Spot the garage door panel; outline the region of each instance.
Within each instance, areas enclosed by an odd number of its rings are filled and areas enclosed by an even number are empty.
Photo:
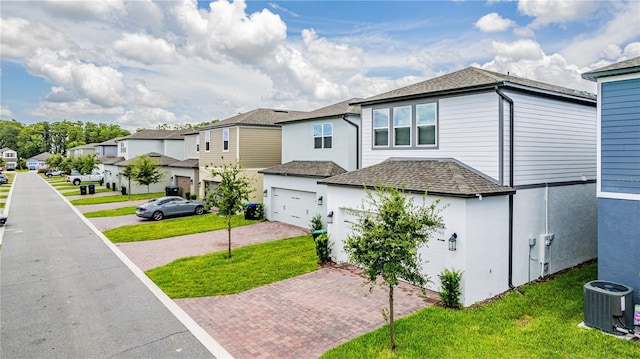
[[[314,211],[316,204],[316,195],[314,192],[300,191],[278,188],[274,188],[272,200],[272,219],[278,221],[303,227],[307,227],[315,212]]]

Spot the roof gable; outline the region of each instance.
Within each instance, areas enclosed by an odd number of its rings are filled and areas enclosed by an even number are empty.
[[[293,161],[278,165],[259,171],[259,173],[274,175],[325,178],[347,172],[343,168],[331,161]]]
[[[275,126],[278,121],[286,120],[294,116],[298,116],[306,112],[299,111],[268,109],[256,109],[246,113],[242,113],[207,126],[202,127],[197,130],[203,130],[242,125],[271,126]]]
[[[619,75],[631,73],[636,73],[640,72],[640,57],[636,57],[628,60],[619,62],[587,72],[582,74],[582,78],[587,80],[596,81],[600,77],[614,76]]]
[[[315,110],[297,115],[292,116],[288,119],[279,120],[275,123],[281,124],[285,123],[302,121],[323,118],[339,116],[347,114],[361,114],[361,109],[360,105],[351,103],[363,100],[360,98],[353,98],[351,99],[334,104]]]

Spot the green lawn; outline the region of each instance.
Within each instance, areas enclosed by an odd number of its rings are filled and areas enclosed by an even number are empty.
[[[164,192],[156,193],[141,194],[127,195],[121,195],[120,192],[114,192],[114,196],[107,196],[84,198],[78,199],[70,201],[71,204],[76,205],[88,205],[108,203],[121,202],[125,202],[131,200],[149,199],[161,197],[165,195]]]
[[[598,277],[595,263],[575,269],[552,280],[522,287],[523,296],[512,291],[503,299],[480,307],[458,311],[435,307],[430,307],[396,322],[396,335],[398,347],[395,356],[389,352],[388,325],[359,337],[325,353],[322,359],[344,358],[541,358],[640,358],[640,344],[611,337],[596,330],[588,330],[576,327],[583,319],[583,284]]]
[[[145,272],[170,298],[196,297],[233,294],[293,277],[319,269],[313,239],[309,236],[302,236],[236,248],[232,252],[232,259],[226,259],[227,251],[219,252],[201,256],[182,258],[161,267],[155,268]]]
[[[7,203],[2,202],[4,203],[0,203],[0,208],[5,208],[6,204]]]
[[[8,198],[8,194],[6,195],[0,195],[0,199]]]
[[[135,214],[137,206],[129,206],[115,209],[103,210],[91,212],[84,213],[84,216],[88,218],[107,217],[111,217],[127,215]]]
[[[128,225],[119,227],[104,231],[103,234],[114,243],[142,241],[159,239],[223,229],[227,229],[226,218],[217,214],[206,214],[201,216],[194,216],[174,218],[146,224]],[[259,222],[254,220],[246,220],[243,215],[236,215],[232,217],[232,227],[236,227],[255,223]]]

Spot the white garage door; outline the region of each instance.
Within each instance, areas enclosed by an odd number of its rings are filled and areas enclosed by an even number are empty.
[[[274,188],[273,191],[271,215],[272,220],[286,223],[302,227],[308,228],[311,219],[317,211],[316,194],[313,192],[300,191],[278,188]]]

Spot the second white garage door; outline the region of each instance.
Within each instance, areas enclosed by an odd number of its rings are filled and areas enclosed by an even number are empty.
[[[317,212],[316,194],[313,192],[300,191],[278,188],[273,188],[272,208],[271,211],[272,215],[270,219],[302,227],[308,228],[311,219]]]

